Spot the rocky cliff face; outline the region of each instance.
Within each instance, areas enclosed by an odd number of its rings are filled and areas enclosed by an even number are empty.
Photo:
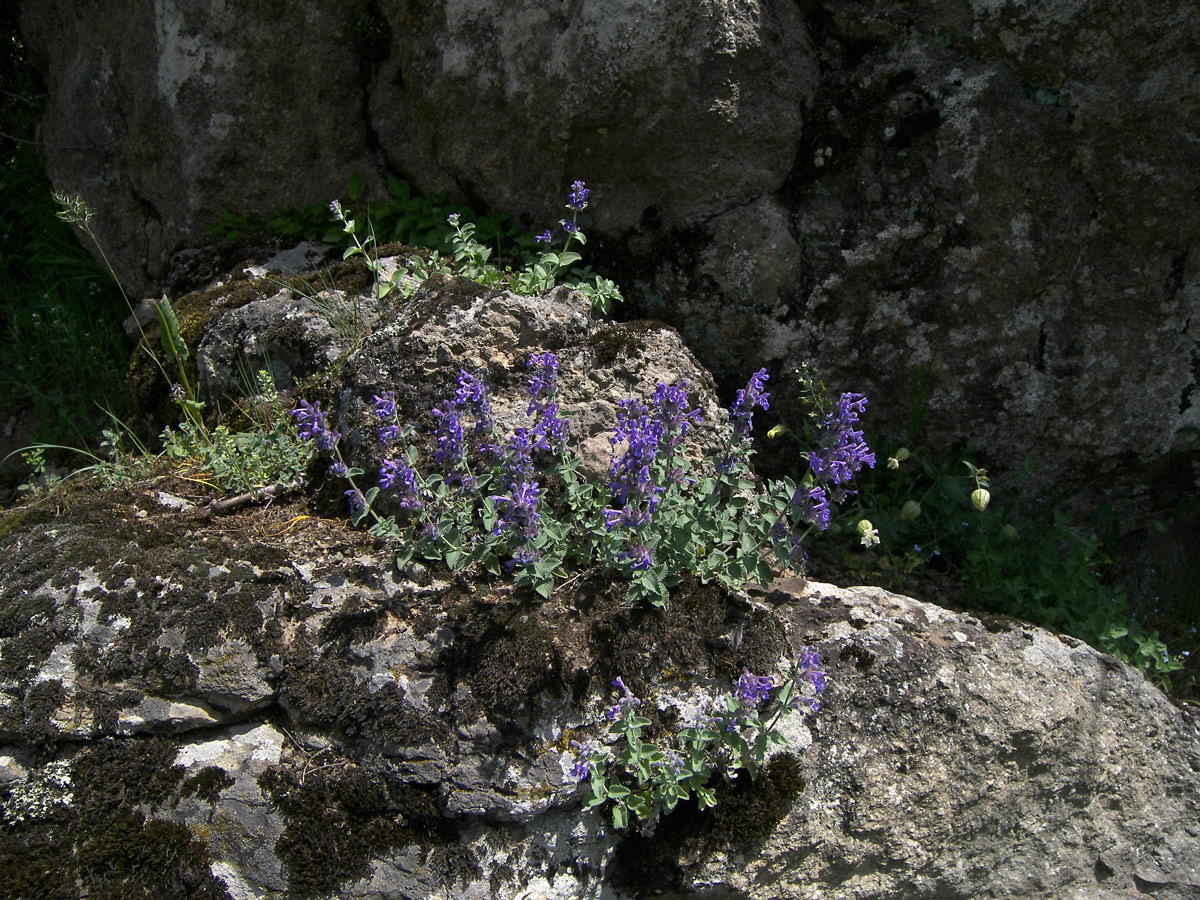
[[[1077,642],[1014,622],[984,622],[881,590],[787,580],[742,594],[685,580],[665,611],[625,605],[623,586],[600,572],[580,572],[543,601],[503,579],[396,561],[394,551],[305,496],[223,513],[207,508],[190,483],[165,476],[105,493],[82,484],[0,517],[0,880],[12,898],[115,896],[271,898],[711,898],[1132,897],[1191,898],[1200,895],[1200,726],[1130,668]],[[448,366],[487,363],[503,416],[508,362],[527,352],[557,351],[564,408],[586,424],[588,405],[640,390],[647,372],[688,369],[701,409],[716,408],[710,380],[668,328],[595,322],[568,291],[522,301],[449,279],[428,284],[343,367],[347,433],[363,392],[394,383],[398,404],[428,405]],[[790,722],[785,742],[758,779],[723,782],[711,812],[685,804],[644,832],[614,830],[603,814],[583,810],[581,789],[571,777],[571,740],[604,736],[612,682],[619,674],[643,698],[656,736],[679,728],[682,709],[702,707],[747,669],[773,673],[806,645],[820,650],[830,677],[822,710]],[[200,355],[211,370],[237,326],[279,299],[265,296],[235,310],[219,302]],[[274,326],[319,356],[328,336],[299,311]]]
[[[236,9],[143,0],[101,5],[41,0],[22,5],[23,31],[47,85],[42,158],[56,187],[83,194],[97,207],[103,242],[127,284],[150,291],[173,256],[226,208],[260,210],[333,197],[355,169],[377,186],[389,171],[483,207],[505,208],[539,229],[555,213],[565,184],[582,177],[596,189],[588,228],[606,262],[641,311],[673,323],[719,380],[736,380],[762,362],[781,372],[812,361],[835,385],[868,389],[883,426],[902,439],[913,407],[928,404],[921,437],[935,447],[965,439],[990,454],[994,472],[1013,471],[1030,455],[1037,487],[1112,502],[1137,521],[1195,487],[1195,450],[1179,428],[1200,423],[1195,399],[1200,288],[1197,251],[1197,25],[1189,3],[1088,2],[694,3],[459,3],[240,4]]]

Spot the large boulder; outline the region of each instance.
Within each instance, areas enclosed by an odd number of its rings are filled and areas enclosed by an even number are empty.
[[[790,578],[743,593],[684,579],[665,610],[627,605],[621,581],[595,569],[576,572],[544,600],[501,577],[398,561],[393,547],[314,509],[309,498],[279,496],[267,507],[209,508],[191,482],[163,477],[105,491],[82,483],[0,515],[0,867],[7,897],[117,896],[428,898],[838,897],[856,900],[938,896],[1190,898],[1200,894],[1200,726],[1131,668],[1080,643],[1014,622],[985,622],[874,588],[848,588]],[[611,398],[641,389],[643,372],[694,366],[672,332],[657,326],[596,324],[570,291],[524,300],[445,279],[431,283],[345,362],[347,394],[393,384],[399,405],[417,408],[461,364],[486,372],[497,384],[498,417],[517,418],[526,352],[558,351],[563,405],[583,415],[588,394]],[[722,782],[712,812],[684,805],[644,830],[615,830],[601,812],[584,810],[570,742],[605,736],[613,680],[620,675],[642,698],[659,740],[728,689],[745,669],[775,675],[807,645],[820,651],[830,680],[819,712],[785,720],[785,741],[758,779]],[[716,412],[709,380],[697,366],[693,384],[701,409]],[[346,396],[341,404],[348,423],[363,412]],[[311,345],[321,353],[327,333],[314,326]],[[301,346],[302,317],[286,327]]]
[[[122,279],[137,289],[161,281],[171,256],[228,209],[260,211],[337,196],[356,169],[378,188],[387,172],[399,171],[428,193],[447,189],[460,198],[548,223],[559,215],[564,186],[581,177],[604,185],[598,220],[609,231],[634,228],[647,214],[682,225],[737,206],[784,184],[802,132],[802,109],[816,86],[816,70],[803,18],[793,4],[588,2],[557,10],[540,3],[435,2],[240,4],[236,9],[130,0],[100,8],[65,0],[23,4],[21,23],[33,60],[48,84],[42,131],[44,167],[57,187],[82,194],[96,206],[102,240]]]
[[[995,473],[1014,473],[1029,455],[1033,490],[1110,502],[1132,519],[1171,508],[1181,493],[1195,494],[1195,444],[1183,428],[1200,424],[1196,392],[1200,259],[1197,254],[1200,146],[1188,136],[1200,125],[1200,103],[1194,90],[1200,34],[1189,4],[1130,5],[1119,3],[899,3],[820,4],[809,16],[821,75],[795,165],[785,188],[681,232],[643,230],[629,238],[628,287],[639,281],[652,313],[677,325],[720,381],[737,380],[749,360],[774,362],[781,371],[808,361],[832,384],[864,390],[877,401],[872,412],[902,441],[912,420],[923,424],[915,439],[939,449],[964,440],[987,455]]]
[[[377,188],[389,172],[478,205],[508,209],[538,229],[556,219],[566,183],[584,177],[595,189],[585,225],[638,309],[675,325],[720,383],[729,385],[763,362],[782,374],[799,361],[815,363],[831,384],[869,391],[878,423],[899,439],[919,419],[921,440],[936,448],[964,439],[989,455],[994,474],[1012,474],[1031,457],[1034,488],[1110,503],[1135,525],[1169,508],[1181,491],[1194,495],[1195,448],[1181,428],[1200,424],[1195,397],[1198,288],[1197,225],[1200,113],[1196,97],[1198,27],[1189,4],[900,2],[644,4],[596,0],[560,7],[488,2],[209,5],[40,0],[22,4],[22,31],[48,90],[41,134],[44,165],[56,187],[83,194],[97,206],[100,237],[123,280],[138,290],[162,281],[171,257],[226,208],[262,210],[335,196],[355,169]]]

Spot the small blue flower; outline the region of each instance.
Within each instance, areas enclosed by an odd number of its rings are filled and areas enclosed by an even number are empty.
[[[569,196],[568,205],[575,210],[583,210],[586,206],[590,191],[581,180],[576,180],[571,186],[571,192]]]
[[[623,692],[623,696],[611,707],[606,712],[606,717],[611,723],[624,714],[626,710],[641,705],[641,702],[624,683],[622,678],[619,676],[612,682],[612,686],[617,688]]]
[[[590,773],[590,761],[587,757],[581,756],[576,758],[570,770],[570,777],[576,781],[581,782],[587,779]]]
[[[808,488],[802,487],[798,488],[791,498],[791,505],[800,510],[801,517],[816,524],[823,531],[828,528],[831,520],[831,514],[828,497],[824,487],[814,486]]]
[[[438,420],[436,433],[438,447],[433,453],[433,458],[446,472],[449,466],[455,464],[462,458],[463,448],[463,433],[457,406],[452,401],[445,401],[441,406],[433,409],[432,413]]]
[[[772,688],[772,682],[770,676],[756,676],[750,673],[748,669],[744,669],[742,674],[739,678],[737,690],[737,697],[744,703],[755,708],[768,699]]]
[[[826,685],[827,673],[819,668],[821,661],[818,652],[811,647],[806,646],[801,648],[801,652],[798,662],[801,671],[797,679],[808,681],[813,689],[813,697],[802,697],[798,696],[792,701],[792,705],[797,708],[801,705],[806,705],[812,713],[820,710],[820,703],[816,696],[824,691]]]
[[[769,395],[763,389],[769,377],[765,367],[752,375],[745,389],[739,390],[734,403],[730,409],[730,418],[734,428],[735,435],[739,438],[748,438],[752,430],[753,415],[755,408],[769,409]]]
[[[389,390],[380,395],[373,395],[375,409],[381,421],[385,421],[392,419],[395,414],[395,391]]]
[[[549,244],[553,238],[549,229],[548,229],[541,234],[535,237],[535,242],[542,244]]]
[[[301,399],[301,406],[290,411],[291,415],[296,418],[299,428],[299,436],[303,439],[313,439],[320,450],[332,451],[340,437],[340,433],[333,429],[328,424],[326,415],[320,408],[320,404],[311,404]]]
[[[825,445],[820,451],[809,454],[809,463],[813,474],[837,486],[845,486],[863,466],[874,467],[876,459],[865,442],[862,431],[854,427],[867,404],[867,398],[859,393],[842,393],[834,412],[830,413],[826,420]],[[844,489],[836,492],[835,500],[852,493]]]
[[[644,545],[639,543],[632,544],[618,555],[619,559],[628,560],[630,572],[645,571],[651,567],[652,559],[650,552]]]

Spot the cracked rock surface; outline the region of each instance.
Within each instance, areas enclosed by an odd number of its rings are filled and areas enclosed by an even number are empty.
[[[50,496],[0,514],[0,882],[13,898],[121,896],[228,898],[584,898],[689,897],[872,900],[939,897],[1112,898],[1200,896],[1200,733],[1195,714],[1174,706],[1130,667],[1071,639],[1018,623],[987,622],[882,590],[789,579],[741,593],[685,579],[665,610],[625,606],[623,585],[601,571],[581,571],[544,600],[504,580],[409,563],[398,568],[394,550],[329,511],[325,488],[219,514],[175,501],[192,491],[185,480],[164,474],[109,491],[75,480]],[[462,364],[483,365],[497,384],[497,415],[519,416],[523,353],[558,351],[564,410],[586,422],[586,400],[636,393],[647,373],[687,371],[703,409],[716,409],[710,381],[668,328],[592,322],[570,291],[519,302],[450,280],[432,282],[346,361],[342,407],[351,426],[363,392],[393,382],[398,401],[414,407]],[[820,713],[787,721],[786,743],[758,778],[720,783],[716,808],[702,814],[686,803],[645,833],[615,832],[603,815],[583,810],[569,741],[604,735],[613,679],[620,675],[641,698],[659,740],[732,685],[742,670],[774,674],[806,645],[819,649],[830,676]]]

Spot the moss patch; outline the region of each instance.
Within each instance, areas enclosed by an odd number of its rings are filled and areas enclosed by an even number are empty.
[[[186,897],[201,900],[229,900],[224,885],[212,875],[207,851],[183,825],[147,818],[137,807],[175,801],[183,769],[172,764],[175,749],[167,740],[105,740],[77,754],[70,766],[71,803],[56,806],[45,816],[31,819],[0,830],[0,872],[4,872],[4,896],[42,900],[72,900],[84,897],[111,900],[157,900],[169,897]]]
[[[618,847],[609,866],[613,887],[637,897],[668,891],[685,891],[691,889],[690,872],[698,868],[707,856],[716,851],[749,852],[760,846],[786,814],[805,786],[798,759],[790,754],[780,754],[771,760],[755,782],[747,778],[715,784],[717,807],[700,813],[693,802],[683,804],[661,820],[653,836],[649,840],[633,833]]]
[[[281,767],[269,770],[260,779],[260,783],[285,815],[287,824],[274,850],[287,866],[289,897],[299,898],[326,895],[342,883],[369,875],[369,862],[393,848],[411,844],[445,848],[449,841],[436,830],[440,815],[430,791],[403,784],[378,772],[347,763],[341,766],[304,773]],[[470,849],[460,848],[460,852],[449,855],[442,877],[449,883],[478,868]]]

